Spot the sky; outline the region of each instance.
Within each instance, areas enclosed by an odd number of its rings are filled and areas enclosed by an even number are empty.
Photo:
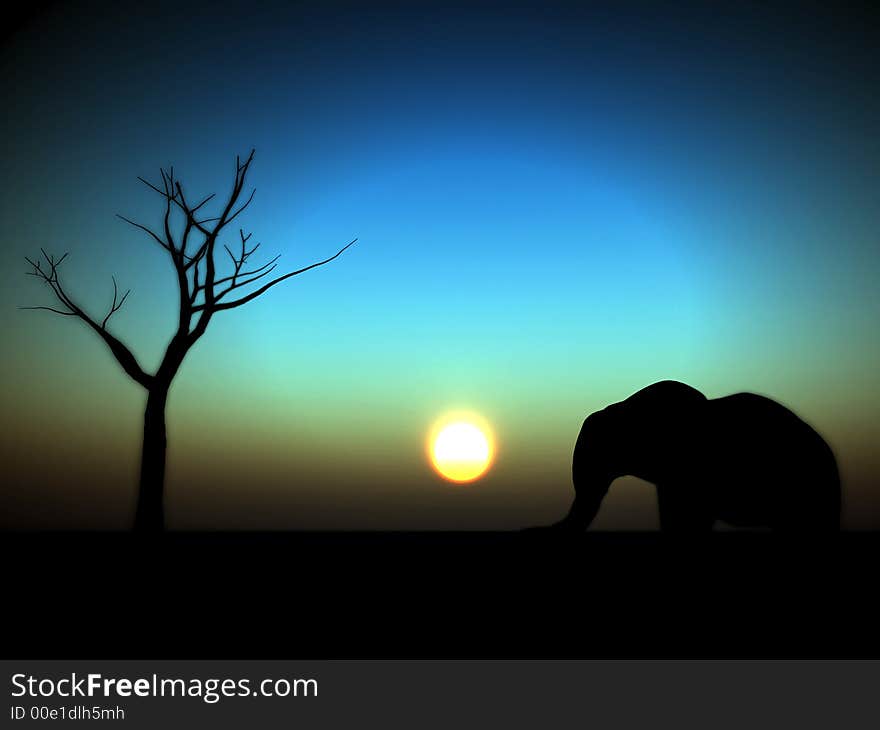
[[[2,197],[2,306],[3,526],[126,529],[134,506],[144,395],[81,322],[19,306],[50,304],[49,292],[25,274],[24,256],[69,252],[63,271],[65,285],[97,316],[112,300],[112,276],[132,294],[111,325],[147,368],[156,367],[177,316],[173,270],[163,250],[114,216],[119,213],[151,225],[161,222],[161,201],[137,181],[171,165],[192,193],[228,195],[236,156],[257,150],[249,177],[257,196],[241,220],[265,253],[291,270],[324,258],[357,236],[359,242],[335,262],[287,281],[245,307],[218,314],[183,366],[169,395],[167,514],[172,529],[510,529],[559,519],[571,501],[570,456],[583,417],[660,379],[681,379],[713,397],[745,390],[770,395],[792,408],[825,437],[836,452],[844,484],[844,526],[880,529],[880,382],[880,240],[880,111],[877,24],[863,9],[743,4],[658,8],[636,3],[571,6],[559,3],[158,3],[137,7],[105,3],[48,4],[4,38],[0,59],[5,108],[0,133],[7,183]],[[497,440],[496,464],[482,480],[458,487],[440,479],[425,461],[424,439],[437,418],[456,408],[476,411],[491,424]],[[636,479],[615,484],[594,526],[599,529],[655,529],[657,522],[654,490]]]

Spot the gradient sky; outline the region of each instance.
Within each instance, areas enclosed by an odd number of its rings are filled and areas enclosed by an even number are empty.
[[[880,529],[880,381],[880,183],[880,47],[873,19],[842,10],[742,9],[576,9],[560,4],[159,4],[141,7],[93,2],[49,8],[5,40],[0,57],[5,108],[0,133],[7,182],[3,196],[2,301],[3,525],[125,528],[132,512],[144,397],[91,332],[74,320],[15,307],[50,303],[48,292],[24,272],[26,254],[69,251],[63,281],[96,316],[110,304],[112,273],[132,294],[112,327],[148,367],[156,364],[175,322],[174,276],[162,251],[113,216],[118,212],[151,224],[160,221],[160,201],[136,180],[171,164],[193,194],[229,191],[235,155],[257,148],[250,178],[258,193],[242,222],[267,253],[293,269],[329,255],[356,236],[360,242],[336,262],[285,283],[246,307],[219,314],[182,368],[169,401],[168,515],[171,528],[510,528],[557,519],[568,507],[571,450],[584,415],[664,377],[684,380],[712,397],[745,390],[771,395],[794,409],[826,437],[838,455],[845,488],[845,526]],[[494,424],[499,459],[487,478],[465,488],[442,483],[424,462],[423,437],[437,416],[456,407],[477,410]],[[613,488],[596,527],[656,527],[656,501],[649,486],[632,479]]]

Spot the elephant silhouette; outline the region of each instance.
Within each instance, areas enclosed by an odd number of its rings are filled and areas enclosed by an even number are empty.
[[[553,527],[583,530],[591,524],[613,479],[629,474],[655,484],[662,532],[697,532],[711,530],[717,520],[739,527],[767,527],[774,531],[823,532],[839,530],[841,502],[840,482],[834,454],[822,437],[789,409],[767,397],[745,392],[711,400],[685,383],[663,380],[586,417],[574,448],[572,474],[576,497],[568,515]]]

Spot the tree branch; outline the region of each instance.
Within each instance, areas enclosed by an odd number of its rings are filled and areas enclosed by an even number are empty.
[[[223,225],[227,225],[249,206],[255,196],[256,188],[254,188],[251,193],[247,201],[234,213],[227,219],[225,221]]]
[[[268,268],[271,270],[280,258],[280,254],[256,269],[236,274],[240,277],[252,276]],[[232,280],[237,277],[233,274],[232,276],[228,276],[215,280],[215,285],[222,284]],[[241,287],[241,284],[236,285]]]
[[[332,256],[322,261],[317,262],[298,270],[288,273],[269,282],[255,291],[239,299],[215,305],[211,307],[211,311],[222,311],[240,306],[256,298],[275,285],[285,280],[310,270],[324,265],[334,260],[357,241],[359,239],[354,239]],[[200,311],[208,308],[208,302],[193,307],[193,311]]]
[[[45,306],[23,306],[18,308],[22,310],[44,310],[53,312],[61,315],[70,316],[77,316],[77,312],[59,310],[51,307]]]
[[[124,305],[131,290],[121,294],[113,276],[113,299],[109,310],[100,323],[89,316],[66,292],[59,281],[58,268],[67,254],[57,260],[42,251],[43,259],[27,260],[31,267],[30,275],[40,277],[52,291],[60,306],[38,306],[24,308],[45,310],[65,316],[78,316],[103,339],[127,374],[146,388],[159,384],[169,384],[192,346],[204,333],[215,312],[240,306],[256,298],[280,282],[333,261],[357,241],[353,240],[330,257],[263,283],[258,289],[231,301],[224,300],[232,292],[265,280],[277,267],[280,255],[259,266],[248,266],[249,259],[260,247],[259,243],[247,248],[252,235],[239,228],[240,245],[234,249],[224,244],[232,265],[232,273],[225,275],[218,271],[215,251],[220,233],[249,207],[255,196],[255,188],[243,203],[239,202],[256,151],[252,150],[244,161],[237,156],[233,187],[218,216],[198,212],[217,196],[210,194],[195,205],[190,205],[180,181],[175,178],[173,167],[160,169],[161,182],[157,185],[139,176],[139,181],[163,197],[164,208],[161,226],[156,230],[121,215],[120,219],[144,232],[169,253],[177,276],[180,298],[178,327],[155,374],[151,375],[143,370],[130,350],[107,330],[110,320]],[[185,220],[181,234],[175,239],[172,217],[179,210]],[[201,234],[203,240],[190,244],[190,238]],[[196,250],[191,255],[187,249],[193,246]]]
[[[102,330],[106,329],[107,322],[108,322],[112,315],[120,309],[124,303],[131,290],[127,290],[117,304],[118,289],[115,277],[111,277],[113,282],[113,287],[114,291],[113,296],[113,301],[110,310],[104,319],[101,325]]]
[[[64,290],[58,277],[58,267],[66,257],[66,253],[58,260],[41,250],[48,267],[44,270],[39,259],[35,261],[25,258],[32,268],[31,274],[40,278],[50,287],[56,297],[70,311],[64,311],[49,307],[28,307],[24,309],[44,309],[68,316],[77,316],[93,329],[105,342],[125,372],[134,380],[146,388],[150,387],[154,378],[143,370],[132,353],[124,344],[105,329],[106,324],[112,314],[119,310],[128,295],[128,291],[119,301],[117,287],[114,277],[114,299],[111,310],[100,325],[79,307]]]
[[[171,250],[169,247],[158,235],[145,225],[138,223],[120,214],[116,214],[118,218],[144,231],[148,234],[162,247],[170,252]]]

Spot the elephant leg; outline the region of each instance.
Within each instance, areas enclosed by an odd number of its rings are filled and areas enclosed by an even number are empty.
[[[701,499],[697,490],[671,485],[658,485],[657,489],[660,529],[664,532],[708,532],[712,530],[716,519],[708,505]]]

